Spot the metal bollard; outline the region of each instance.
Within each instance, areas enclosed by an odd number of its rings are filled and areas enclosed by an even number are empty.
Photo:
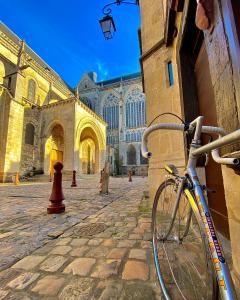
[[[73,170],[73,175],[71,187],[77,187],[76,178],[76,172],[77,171]]]
[[[56,214],[61,213],[65,211],[65,205],[61,202],[65,199],[63,194],[62,187],[62,173],[63,165],[61,162],[57,162],[54,164],[55,174],[54,172],[53,182],[52,191],[51,195],[49,199],[50,202],[48,207],[47,209],[47,213],[50,214]]]

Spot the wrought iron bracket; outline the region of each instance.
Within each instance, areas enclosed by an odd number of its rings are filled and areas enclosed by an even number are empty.
[[[117,1],[108,4],[104,6],[102,10],[103,14],[107,16],[111,14],[112,10],[112,9],[109,7],[113,5],[128,4],[135,5],[139,5],[139,0],[133,0],[132,2],[128,1],[120,0],[115,0]]]

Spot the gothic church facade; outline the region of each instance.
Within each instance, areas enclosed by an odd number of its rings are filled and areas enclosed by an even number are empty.
[[[112,173],[121,174],[126,174],[131,169],[136,175],[143,175],[147,174],[147,170],[148,164],[147,160],[143,158],[140,151],[142,135],[146,127],[145,104],[145,96],[142,90],[141,74],[137,73],[105,81],[97,82],[96,73],[92,72],[84,74],[77,87],[77,93],[82,101],[98,115],[102,117],[108,125],[107,128],[107,146],[108,158],[112,166]]]

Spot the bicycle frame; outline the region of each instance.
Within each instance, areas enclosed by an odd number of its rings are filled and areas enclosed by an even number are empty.
[[[229,269],[226,262],[220,242],[217,235],[212,217],[205,198],[203,192],[196,170],[197,157],[201,154],[207,151],[212,150],[218,145],[219,146],[218,140],[206,145],[201,146],[200,139],[201,131],[202,127],[203,117],[200,117],[195,120],[196,126],[194,137],[191,145],[190,150],[189,158],[187,168],[187,173],[190,177],[193,185],[197,207],[204,225],[205,232],[207,236],[213,263],[216,273],[218,281],[219,288],[223,299],[237,299],[233,283],[231,277]],[[227,143],[231,142],[234,138],[233,137],[229,138],[223,140],[222,143]],[[196,210],[196,205],[192,204],[190,200],[190,204],[193,210]]]
[[[194,131],[194,137],[191,144],[190,149],[186,175],[189,175],[192,182],[196,200],[192,197],[191,193],[187,194],[188,190],[184,190],[184,181],[187,180],[183,178],[177,194],[177,199],[173,215],[174,219],[179,204],[181,191],[183,189],[187,197],[193,210],[200,214],[201,220],[203,224],[205,233],[207,237],[214,268],[216,272],[219,288],[223,299],[229,300],[233,300],[237,299],[233,283],[216,231],[202,188],[197,175],[196,168],[197,159],[200,154],[210,151],[212,151],[214,160],[220,163],[231,164],[239,163],[240,162],[230,158],[220,158],[216,149],[235,141],[240,140],[240,130],[239,130],[227,135],[222,128],[207,126],[203,126],[203,117],[201,116],[197,118],[187,126],[184,124],[161,124],[153,125],[146,130],[143,137],[142,146],[142,154],[146,157],[151,157],[151,153],[147,151],[147,137],[153,130],[163,129],[185,131]],[[222,137],[206,145],[202,146],[201,145],[200,137],[202,132],[209,133],[216,133]],[[166,239],[169,236],[172,226],[169,231],[165,236]],[[187,234],[187,228],[185,234]]]

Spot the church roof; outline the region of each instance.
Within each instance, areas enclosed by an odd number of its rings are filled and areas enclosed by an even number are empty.
[[[108,85],[120,82],[122,81],[126,81],[135,79],[139,79],[141,77],[141,73],[139,72],[135,73],[130,74],[115,78],[108,80],[98,82],[95,84],[102,86]]]
[[[25,47],[25,52],[32,58],[42,67],[46,70],[51,72],[52,75],[68,89],[72,92],[72,88],[52,69],[47,63],[29,47],[26,42]],[[0,31],[2,32],[18,46],[19,50],[21,45],[21,39],[10,29],[1,21],[0,22]]]

